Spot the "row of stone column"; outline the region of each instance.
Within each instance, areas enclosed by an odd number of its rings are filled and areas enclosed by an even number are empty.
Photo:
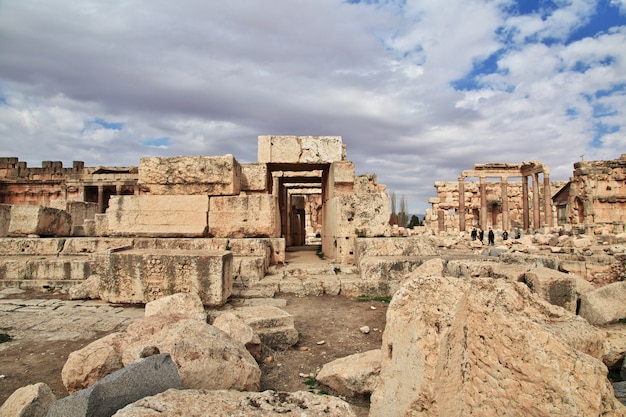
[[[533,178],[532,184],[533,206],[533,226],[536,230],[541,225],[540,212],[539,183],[539,173],[537,172],[532,174]],[[550,182],[549,175],[544,173],[544,188],[543,192],[544,210],[544,225],[551,227],[553,226]],[[486,180],[487,176],[479,176],[479,183],[480,207],[480,226],[484,231],[487,227],[487,220],[488,208],[487,203]],[[528,176],[522,175],[522,210],[523,226],[524,230],[530,230],[530,215],[528,185]],[[508,176],[501,176],[502,214],[502,230],[509,230],[508,180]],[[465,177],[459,177],[459,231],[465,231]]]

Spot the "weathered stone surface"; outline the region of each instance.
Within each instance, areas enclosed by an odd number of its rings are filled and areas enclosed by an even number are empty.
[[[381,367],[382,355],[380,349],[373,350],[344,357],[325,364],[317,375],[316,379],[321,383],[333,389],[341,395],[348,396],[354,396],[358,394],[363,394],[372,393],[377,385]]]
[[[180,319],[173,316],[149,316],[130,325],[127,330],[128,337],[123,352],[123,363],[128,364],[138,360],[146,349],[155,347],[161,352],[170,354],[177,365],[183,388],[212,389],[232,389],[254,391],[259,389],[261,372],[255,360],[244,346],[219,329],[206,323],[192,319]]]
[[[219,195],[236,195],[240,193],[241,167],[235,158],[231,154],[222,156],[187,156],[165,157],[147,157],[141,158],[139,166],[139,177],[138,182],[141,187],[148,190],[154,195],[200,195],[204,196]]]
[[[69,236],[71,231],[72,221],[70,214],[65,211],[47,207],[32,205],[11,205],[9,213],[9,221],[5,236],[26,236],[30,235],[49,236]],[[4,215],[5,219],[7,211],[5,209]]]
[[[226,311],[215,318],[212,325],[223,331],[246,347],[246,348],[257,361],[260,361],[261,357],[261,341],[259,337],[250,326],[243,320],[234,314]]]
[[[341,136],[258,136],[258,162],[263,163],[330,163],[343,160],[345,153]]]
[[[252,164],[241,164],[241,169],[242,173],[241,178],[241,191],[254,191],[258,192],[267,190],[268,174],[267,165],[259,163]]]
[[[202,416],[229,417],[233,416],[246,417],[354,417],[355,415],[349,404],[339,398],[328,396],[322,396],[307,392],[299,391],[290,393],[269,391],[260,392],[214,391],[186,390],[169,390],[161,394],[142,399],[118,411],[113,417],[168,417],[181,416],[198,417]]]
[[[602,334],[600,339],[603,341],[604,348],[603,361],[608,368],[613,369],[618,369],[623,362],[624,358],[626,355],[626,326],[620,322],[612,325],[604,326],[599,330]],[[626,372],[623,377],[626,381]]]
[[[614,322],[620,319],[626,318],[626,281],[616,282],[586,293],[581,299],[581,305],[579,314],[593,324],[600,325]]]
[[[172,295],[163,297],[145,304],[145,316],[158,315],[171,315],[184,316],[206,322],[207,316],[201,298],[195,293],[177,293]]]
[[[606,368],[600,361],[569,346],[565,340],[551,331],[549,325],[574,320],[572,315],[532,294],[524,284],[491,279],[415,278],[405,283],[395,295],[389,307],[382,346],[383,358],[379,384],[372,396],[371,414],[378,417],[418,415],[425,416],[493,416],[504,414],[518,416],[581,415],[623,415],[625,409],[615,398],[606,376]]]
[[[142,398],[160,393],[169,389],[180,389],[181,385],[176,366],[169,354],[157,354],[127,366],[107,376],[90,387],[55,402],[49,411],[46,417],[101,417],[110,416],[123,407]]]
[[[274,195],[258,194],[228,197],[210,197],[209,234],[215,237],[241,238],[248,237],[280,237],[280,219],[277,199]]]
[[[263,343],[271,348],[284,350],[294,345],[298,340],[298,333],[294,326],[294,320],[292,315],[274,306],[255,306],[253,307],[244,307],[235,309],[231,312],[241,319],[250,326],[260,338]]]
[[[123,196],[111,196],[106,214],[107,218],[107,234],[111,236],[143,236],[176,237],[202,237],[207,235],[209,200],[207,195],[143,195],[131,196],[125,195]]]
[[[204,305],[211,306],[222,305],[232,293],[232,254],[228,252],[157,250],[129,250],[109,254],[106,277],[100,280],[100,298],[109,302],[146,303],[162,297],[180,292],[193,292],[198,294]]]
[[[85,280],[69,288],[68,295],[70,300],[91,299],[100,299],[101,277],[96,274],[92,274]]]
[[[113,333],[89,344],[80,350],[70,353],[67,360],[62,369],[61,377],[64,385],[69,393],[75,392],[89,387],[106,376],[124,367],[121,352],[123,348],[125,338],[122,333]]]
[[[428,240],[420,237],[394,238],[374,237],[376,238],[358,238],[356,242],[356,257],[357,261],[364,257],[371,256],[416,256],[423,255],[432,256],[438,254],[437,248]]]
[[[25,386],[18,389],[12,394],[7,399],[0,408],[0,417],[45,417],[48,411],[56,401],[56,397],[48,385],[44,383],[38,383],[31,385]]]
[[[626,406],[626,381],[622,381],[620,382],[612,383],[615,395],[615,396],[620,402]]]
[[[539,267],[532,269],[524,274],[524,281],[532,291],[538,294],[544,299],[552,304],[560,306],[573,313],[576,314],[578,300],[586,293],[593,291],[594,288],[592,284],[576,275],[563,273],[555,270],[543,267]]]

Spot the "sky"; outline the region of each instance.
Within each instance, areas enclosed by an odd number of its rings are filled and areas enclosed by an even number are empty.
[[[0,156],[16,157],[36,168],[44,161],[84,161],[86,166],[138,166],[141,156],[233,155],[241,163],[257,162],[257,136],[262,135],[341,136],[357,174],[376,173],[378,181],[406,201],[410,213],[424,213],[435,194],[434,181],[456,181],[461,172],[479,163],[519,163],[537,160],[549,166],[551,180],[569,180],[575,161],[616,159],[626,152],[626,0],[178,0],[0,0]]]

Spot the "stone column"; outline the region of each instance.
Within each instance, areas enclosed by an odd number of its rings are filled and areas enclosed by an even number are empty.
[[[502,208],[502,230],[508,230],[509,226],[508,213],[509,210],[508,205],[508,181],[507,177],[501,177],[501,184],[502,190],[501,188]]]
[[[540,210],[539,191],[539,187],[538,180],[539,174],[535,172],[533,175],[532,185],[533,185],[532,189],[533,195],[533,229],[536,230],[541,227],[540,220]]]
[[[523,228],[526,232],[529,228],[529,207],[528,196],[529,198],[528,191],[528,177],[524,175],[522,178],[522,206]]]
[[[547,227],[552,228],[553,226],[553,220],[551,198],[551,187],[550,183],[549,174],[544,173],[544,211],[546,223]]]
[[[488,210],[487,205],[486,188],[485,177],[481,175],[479,184],[480,202],[480,226],[482,230],[485,230],[487,226],[487,212]]]
[[[464,177],[459,177],[458,182],[459,191],[458,194],[458,201],[459,223],[459,231],[466,231],[465,222],[465,207],[464,184]]]
[[[104,214],[104,187],[101,183],[97,186],[98,194],[98,213],[102,214],[103,212]]]

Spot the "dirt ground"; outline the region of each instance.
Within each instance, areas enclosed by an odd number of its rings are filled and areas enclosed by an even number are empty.
[[[360,301],[340,296],[297,297],[292,295],[279,295],[288,302],[282,309],[294,316],[295,326],[300,335],[299,342],[293,347],[284,351],[264,351],[265,361],[260,364],[262,372],[261,390],[271,389],[283,391],[313,390],[332,393],[327,387],[320,386],[310,375],[314,376],[325,363],[352,354],[380,348],[385,321],[387,304],[379,301]],[[70,353],[111,332],[122,329],[117,328],[78,340],[38,340],[34,337],[28,341],[11,341],[3,343],[0,350],[0,403],[4,402],[17,388],[39,382],[47,383],[59,399],[68,395],[61,381],[61,370]],[[345,399],[353,405],[358,416],[366,416],[369,403],[367,398]],[[14,296],[21,299],[34,298],[63,298],[61,294],[30,292]],[[0,332],[11,335],[13,330],[5,325]],[[370,327],[370,334],[364,334],[359,329],[364,326]]]

